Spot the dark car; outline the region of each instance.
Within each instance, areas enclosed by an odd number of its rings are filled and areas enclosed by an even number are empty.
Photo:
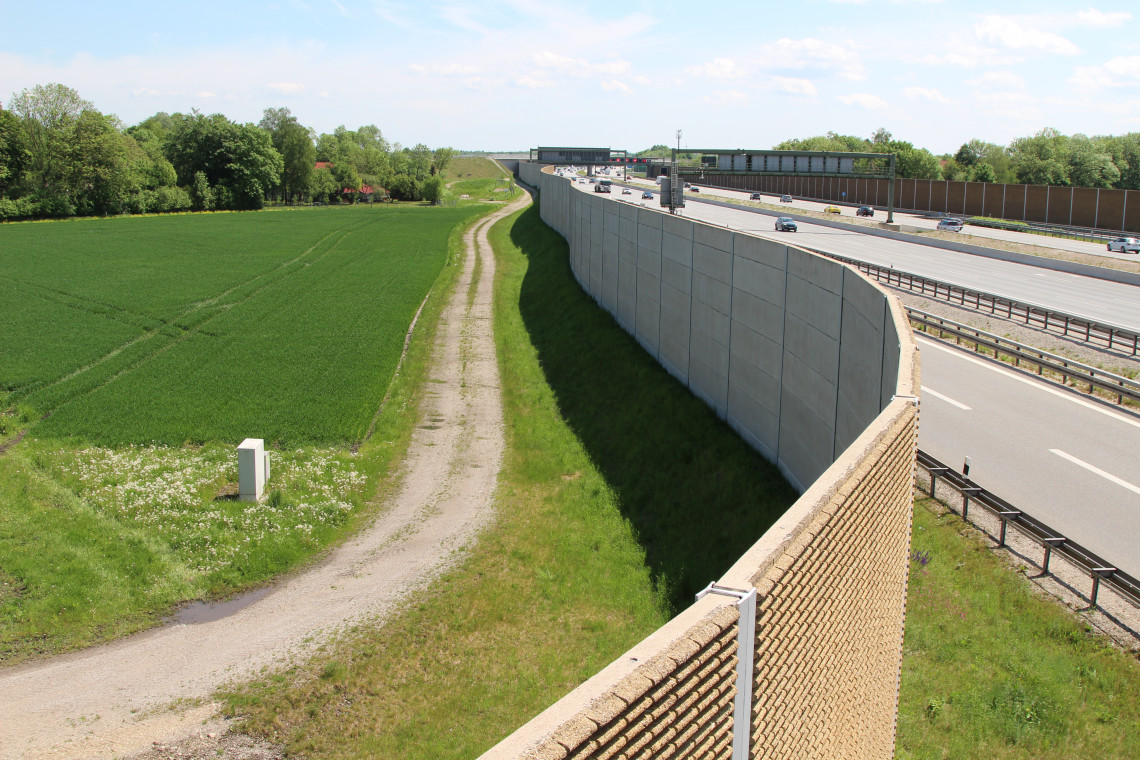
[[[776,219],[775,226],[775,230],[780,231],[787,231],[796,232],[798,229],[797,225],[794,219],[787,217],[782,217]]]
[[[653,193],[647,190],[642,193],[641,199],[646,199],[651,199],[650,200],[654,198]]]
[[[700,189],[697,187],[693,186],[688,188],[691,192],[695,193],[699,193]]]
[[[860,206],[856,212],[856,216],[861,216],[874,217],[874,209],[868,206]]]
[[[782,195],[780,199],[780,203],[789,203],[793,202],[792,196],[788,195]]]
[[[752,193],[750,196],[749,200],[755,201],[759,201],[763,199],[760,193]]]

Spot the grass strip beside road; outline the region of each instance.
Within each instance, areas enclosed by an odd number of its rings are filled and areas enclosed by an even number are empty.
[[[659,366],[574,282],[564,240],[542,223],[534,206],[497,224],[491,235],[497,256],[496,324],[508,444],[498,495],[496,523],[487,528],[465,562],[383,627],[352,630],[308,663],[235,691],[226,697],[232,714],[247,717],[246,727],[305,757],[475,757],[582,682],[690,603],[694,592],[719,576],[796,497],[777,472]]]
[[[1052,599],[1041,596],[1000,557],[994,555],[984,537],[934,501],[916,501],[896,749],[896,760],[923,760],[927,758],[980,758],[1040,760],[1071,758],[1140,758],[1140,663],[1088,627]]]

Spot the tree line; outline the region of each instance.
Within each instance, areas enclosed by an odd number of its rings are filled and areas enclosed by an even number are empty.
[[[301,124],[288,108],[268,108],[258,124],[234,122],[221,114],[204,115],[195,110],[188,114],[160,112],[133,126],[125,127],[115,115],[103,114],[71,88],[56,83],[32,87],[14,95],[0,111],[0,220],[11,219],[218,209],[260,209],[268,201],[356,202],[365,188],[394,199],[439,201],[445,187],[440,176],[455,154],[451,148],[431,149],[421,143],[409,148],[386,140],[378,127],[370,124],[351,131],[340,125],[330,134],[319,134]]]
[[[829,132],[825,135],[788,139],[774,146],[773,150],[806,150],[810,151],[896,153],[896,175],[903,178],[1125,189],[1140,189],[1140,131],[1117,136],[1088,136],[1081,134],[1067,136],[1052,128],[1043,129],[1032,136],[1017,138],[1004,147],[978,139],[971,139],[952,154],[936,155],[907,141],[897,140],[885,129],[881,128],[868,138]],[[637,154],[641,156],[669,157],[670,149],[664,145],[657,145]],[[684,154],[681,159],[696,158],[695,154]]]

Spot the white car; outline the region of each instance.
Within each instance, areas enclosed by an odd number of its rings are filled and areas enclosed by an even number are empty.
[[[630,195],[632,194],[632,190],[630,188],[626,187],[627,188],[623,188],[621,195]]]
[[[939,231],[946,231],[961,232],[963,228],[963,223],[957,219],[947,218],[939,221],[936,228]]]
[[[1107,243],[1107,249],[1110,252],[1133,253],[1140,253],[1140,239],[1129,237],[1121,237]]]

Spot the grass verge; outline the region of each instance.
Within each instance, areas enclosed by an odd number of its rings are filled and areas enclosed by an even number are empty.
[[[896,759],[957,758],[1036,759],[1086,757],[1126,759],[1140,756],[1140,663],[1107,642],[1050,599],[1041,597],[993,551],[979,533],[933,501],[916,502],[896,750]]]
[[[463,564],[386,625],[352,630],[307,663],[226,694],[230,714],[245,717],[245,727],[307,757],[475,757],[586,679],[687,605],[696,590],[718,577],[796,497],[773,469],[662,369],[581,290],[570,273],[565,241],[542,223],[534,206],[495,225],[491,237],[497,256],[495,328],[503,388],[508,445],[497,498],[497,516]]]
[[[102,642],[156,625],[180,603],[194,599],[222,597],[263,584],[279,574],[300,568],[352,533],[373,516],[390,488],[417,419],[406,410],[418,408],[436,324],[458,277],[463,232],[479,218],[471,217],[450,231],[446,261],[428,297],[404,361],[391,380],[386,403],[377,413],[372,436],[355,451],[310,447],[274,452],[274,478],[266,501],[253,507],[231,500],[237,480],[233,446],[209,443],[201,447],[78,447],[66,441],[29,438],[0,455],[0,663],[8,664]],[[0,440],[36,424],[27,415],[14,414],[0,428]]]

